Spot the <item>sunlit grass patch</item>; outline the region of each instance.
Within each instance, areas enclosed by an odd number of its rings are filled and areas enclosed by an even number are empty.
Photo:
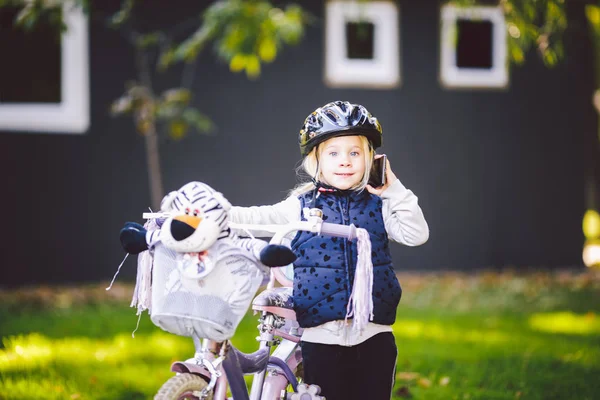
[[[2,390],[0,393],[0,398],[5,395],[9,398],[27,399],[29,398],[58,399],[77,399],[81,398],[81,393],[79,393],[72,382],[67,382],[62,379],[27,379],[25,376],[17,379],[10,378],[4,379],[0,382],[0,387]]]
[[[529,320],[529,324],[532,329],[544,332],[578,335],[587,335],[600,334],[600,319],[596,314],[591,312],[581,315],[566,311],[561,312],[547,313],[537,313],[530,316]]]
[[[407,320],[399,319],[393,327],[393,330],[396,337],[402,337],[426,339],[431,339],[447,343],[460,342],[483,343],[506,344],[511,338],[511,334],[496,330],[474,329],[462,329],[451,326],[445,326],[439,323],[413,320]]]
[[[173,361],[191,357],[194,353],[192,340],[159,331],[141,335],[133,339],[130,334],[120,334],[110,339],[93,339],[80,337],[57,339],[51,339],[38,333],[24,335],[4,339],[5,348],[0,351],[0,398],[28,399],[39,398],[82,398],[149,398],[166,379],[173,375],[169,368]],[[96,393],[93,397],[89,397],[91,393]]]
[[[58,339],[53,340],[37,333],[7,338],[3,340],[5,348],[0,351],[0,371],[23,370],[47,367],[49,363],[56,364],[74,365],[101,363],[105,366],[113,365],[126,362],[130,360],[169,359],[168,355],[181,354],[187,351],[193,352],[193,347],[190,340],[163,332],[155,332],[149,335],[143,335],[134,339],[130,335],[120,334],[110,340],[97,340],[81,337]]]

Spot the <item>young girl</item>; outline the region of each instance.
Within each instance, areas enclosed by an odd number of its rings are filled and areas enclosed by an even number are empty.
[[[303,170],[312,177],[311,182],[298,186],[287,199],[275,205],[254,207],[233,207],[230,213],[231,222],[261,224],[282,224],[302,218],[301,210],[305,207],[322,209],[324,221],[364,228],[369,232],[372,245],[373,283],[373,318],[361,332],[352,328],[351,320],[345,321],[347,307],[353,284],[356,267],[357,246],[355,241],[300,232],[294,237],[291,247],[297,257],[294,263],[294,281],[293,296],[298,323],[304,329],[301,343],[305,382],[319,385],[328,400],[348,400],[357,399],[390,400],[393,383],[397,351],[391,325],[395,322],[396,309],[401,297],[401,289],[392,265],[388,241],[390,239],[408,246],[417,246],[426,242],[429,234],[428,227],[415,195],[402,184],[392,171],[388,161],[386,168],[386,184],[378,189],[368,185],[370,167],[375,157],[374,152],[382,143],[382,130],[380,124],[363,106],[346,102],[337,101],[318,108],[307,117],[299,135],[300,152],[303,158]]]

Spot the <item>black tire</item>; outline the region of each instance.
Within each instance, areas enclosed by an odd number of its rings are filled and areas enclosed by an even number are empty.
[[[154,400],[199,400],[199,397],[193,395],[193,391],[202,391],[208,384],[206,380],[200,376],[187,373],[182,373],[172,377],[163,384],[154,398]],[[211,391],[206,398],[201,400],[213,400],[213,392]]]

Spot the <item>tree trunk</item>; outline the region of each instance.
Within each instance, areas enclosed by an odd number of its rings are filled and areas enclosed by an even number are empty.
[[[160,205],[163,195],[163,187],[160,164],[160,159],[158,145],[158,137],[154,121],[153,120],[145,134],[146,155],[147,159],[148,179],[150,187],[151,201],[151,206],[153,211],[157,211],[160,209]]]
[[[139,111],[138,119],[143,120],[142,127],[142,133],[145,138],[148,178],[150,189],[152,211],[159,211],[163,193],[163,188],[158,141],[158,135],[154,113],[154,106],[155,100],[152,88],[152,80],[146,50],[142,47],[135,44],[135,40],[133,41],[136,52],[136,58],[138,73],[142,86],[145,87],[148,98],[143,102],[147,104]]]

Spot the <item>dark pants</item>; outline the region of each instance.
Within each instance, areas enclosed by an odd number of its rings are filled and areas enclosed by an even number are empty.
[[[321,395],[330,400],[390,400],[394,379],[397,350],[394,337],[391,332],[384,332],[376,335],[364,342],[351,347],[303,342],[301,344],[303,360],[304,382],[308,384],[315,384],[321,387]]]

